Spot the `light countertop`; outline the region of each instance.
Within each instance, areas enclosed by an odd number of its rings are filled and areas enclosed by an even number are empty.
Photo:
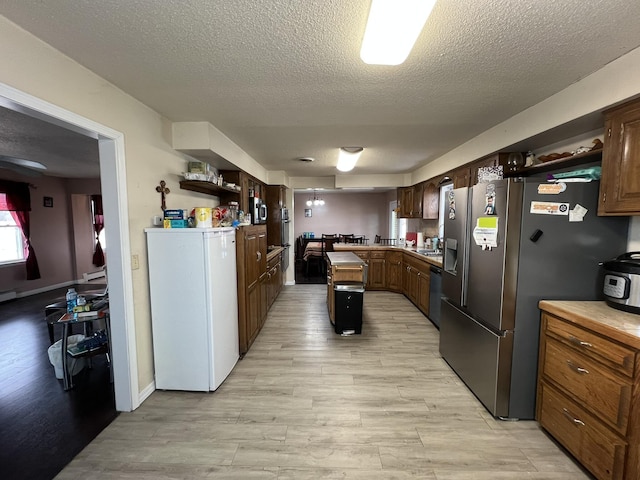
[[[571,301],[543,300],[538,303],[541,310],[556,315],[576,324],[626,344],[634,348],[640,349],[640,315],[618,310],[609,306],[603,301]]]
[[[359,257],[355,254],[351,252],[345,251],[341,252],[336,251],[332,252],[327,252],[326,254],[332,266],[337,266],[335,265],[343,266],[347,265],[352,266],[365,265],[365,262]]]
[[[360,245],[352,244],[334,243],[333,246],[335,252],[354,251],[395,251],[408,253],[417,258],[438,267],[442,267],[443,261],[442,256],[428,256],[423,254],[417,253],[417,247],[411,247],[384,246],[378,245]]]

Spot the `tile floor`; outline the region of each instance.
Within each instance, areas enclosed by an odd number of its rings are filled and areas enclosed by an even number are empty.
[[[438,330],[403,295],[386,292],[366,292],[363,334],[344,337],[333,333],[326,313],[324,285],[298,285],[285,287],[269,313],[265,327],[246,356],[238,364],[224,384],[214,394],[156,391],[136,412],[123,413],[63,470],[58,479],[188,479],[205,478],[228,479],[370,479],[495,480],[517,479],[574,480],[591,478],[531,421],[509,422],[495,420],[466,388],[438,354]]]

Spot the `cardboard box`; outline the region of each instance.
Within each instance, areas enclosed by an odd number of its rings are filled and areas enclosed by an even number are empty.
[[[187,220],[165,219],[163,223],[164,228],[187,228],[188,226],[188,222]]]
[[[164,219],[178,220],[182,220],[186,219],[186,211],[184,210],[178,209],[174,209],[170,210],[168,209],[164,211]]]

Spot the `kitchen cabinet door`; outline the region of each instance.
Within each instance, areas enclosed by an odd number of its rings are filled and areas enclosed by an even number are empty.
[[[369,262],[368,278],[367,287],[371,289],[385,289],[386,265],[385,256],[384,252],[372,252]],[[382,254],[382,258],[376,257],[375,254]]]
[[[405,267],[403,273],[403,293],[413,302],[411,303],[417,304],[418,296],[418,276],[419,270],[410,264],[405,263]]]
[[[420,269],[418,273],[418,281],[417,304],[418,308],[427,316],[429,312],[430,292],[430,271],[427,265],[424,269]]]
[[[413,187],[402,187],[398,189],[398,218],[411,218],[412,214],[413,202]]]
[[[401,292],[403,287],[402,278],[402,252],[387,252],[386,257],[386,289],[397,292]]]
[[[438,219],[439,213],[439,188],[434,181],[430,181],[424,186],[423,191],[422,216],[423,219]]]
[[[422,218],[423,204],[423,199],[424,183],[422,183],[413,186],[412,199],[412,206],[410,214],[412,218]]]
[[[470,167],[462,167],[457,169],[452,172],[452,177],[454,185],[454,188],[461,188],[470,186]]]
[[[267,293],[263,281],[266,276],[266,229],[264,225],[257,225],[238,228],[236,236],[237,243],[236,258],[238,281],[238,317],[240,352],[242,354],[246,353],[260,330],[266,315],[266,309]]]
[[[633,101],[605,112],[605,137],[602,161],[602,174],[598,210],[598,215],[640,215],[640,101]]]

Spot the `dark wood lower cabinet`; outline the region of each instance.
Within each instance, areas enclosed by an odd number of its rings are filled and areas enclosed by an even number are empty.
[[[252,225],[239,228],[236,233],[236,263],[238,275],[238,331],[240,343],[240,354],[246,353],[262,328],[266,319],[269,308],[280,290],[274,288],[272,277],[267,269],[267,230],[265,225]],[[279,271],[280,254],[273,254],[277,261]],[[277,276],[282,283],[282,275]]]
[[[640,359],[640,322],[636,315],[612,309],[602,302],[541,301],[540,306],[542,311],[541,320],[536,417],[541,426],[562,445],[599,480],[640,480]]]
[[[402,262],[403,256],[402,252],[396,252],[386,251],[386,289],[395,292],[401,292],[403,287],[402,280]]]

